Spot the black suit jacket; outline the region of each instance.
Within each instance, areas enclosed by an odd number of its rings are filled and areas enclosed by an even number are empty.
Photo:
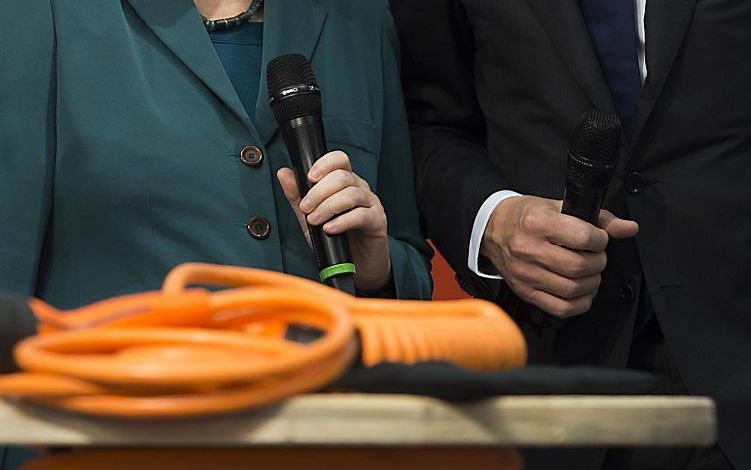
[[[616,112],[576,0],[392,0],[392,9],[401,33],[405,87],[411,121],[419,201],[426,231],[459,274],[460,281],[476,295],[495,297],[523,326],[534,358],[559,362],[625,366],[628,356],[642,279],[649,290],[666,339],[691,393],[712,395],[718,402],[721,446],[738,468],[751,468],[751,185],[751,0],[648,0],[646,19],[648,76],[637,105],[638,131],[631,141],[624,140],[621,162],[605,204],[614,213],[637,220],[642,228],[635,240],[611,241],[602,286],[590,313],[565,322],[555,351],[544,351],[540,341],[545,326],[506,289],[483,281],[467,269],[468,244],[474,217],[487,196],[502,188],[560,200],[563,196],[567,149],[580,114],[595,107]]]

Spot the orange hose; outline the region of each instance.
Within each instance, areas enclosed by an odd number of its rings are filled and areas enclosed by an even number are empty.
[[[15,360],[25,372],[0,377],[0,395],[21,396],[35,402],[82,413],[128,417],[171,417],[221,413],[271,403],[296,394],[320,389],[341,376],[353,361],[356,349],[355,328],[360,332],[363,363],[368,367],[384,361],[412,364],[432,360],[444,361],[475,370],[501,370],[524,365],[527,353],[522,335],[514,323],[495,305],[477,300],[430,302],[358,299],[315,282],[283,274],[253,269],[202,264],[186,264],[177,267],[166,277],[162,291],[117,297],[67,312],[59,311],[37,299],[29,301],[39,321],[39,335],[21,341],[15,348]],[[320,339],[305,345],[285,340],[284,333],[290,324],[310,326],[325,332]],[[189,287],[197,284],[226,287],[216,292]]]

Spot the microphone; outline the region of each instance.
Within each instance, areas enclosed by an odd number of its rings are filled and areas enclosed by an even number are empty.
[[[278,122],[291,159],[301,196],[304,197],[313,186],[307,176],[315,161],[328,152],[322,118],[322,105],[320,89],[308,59],[300,54],[286,54],[273,59],[267,66],[267,81],[272,111]],[[320,278],[322,282],[337,289],[355,295],[353,275],[357,272],[351,256],[346,234],[330,236],[325,233],[321,226],[308,226],[313,252],[318,264]]]
[[[576,129],[574,140],[568,152],[566,189],[563,202],[562,213],[576,217],[593,225],[597,222],[605,193],[617,167],[622,133],[622,126],[618,117],[610,112],[599,110],[594,110],[583,113]]]
[[[618,163],[622,131],[622,125],[619,118],[612,113],[601,110],[592,110],[582,114],[576,129],[574,139],[569,149],[567,163],[567,178],[562,210],[563,214],[574,216],[593,225],[597,223],[603,200]],[[558,331],[565,324],[565,320],[546,315],[543,316],[544,328],[541,341],[544,352],[553,353],[557,347]]]

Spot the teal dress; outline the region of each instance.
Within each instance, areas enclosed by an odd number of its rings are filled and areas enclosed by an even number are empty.
[[[400,89],[397,39],[385,0],[272,0],[266,5],[259,59],[251,56],[246,63],[229,60],[234,45],[209,37],[191,0],[26,0],[0,2],[0,17],[6,19],[0,31],[0,289],[41,298],[60,308],[71,308],[112,296],[158,288],[167,272],[179,263],[194,261],[247,266],[285,272],[316,279],[316,264],[275,175],[278,169],[291,163],[268,104],[264,67],[273,57],[292,52],[309,56],[323,91],[324,116],[329,148],[348,152],[355,172],[367,180],[382,202],[388,218],[389,243],[396,295],[400,298],[425,299],[430,298],[429,250],[420,230],[414,192],[408,128]],[[255,239],[247,229],[248,220],[259,215],[269,222],[270,232],[266,239]],[[27,455],[21,450],[2,451],[3,468],[15,468]],[[246,165],[241,157],[247,147],[255,147],[263,157],[259,165]],[[234,73],[238,64],[250,71],[246,76]]]
[[[260,90],[263,53],[263,22],[251,22],[228,30],[211,32],[209,35],[219,58],[244,108],[251,120],[255,119],[255,108]]]
[[[354,171],[367,180],[382,202],[388,218],[389,245],[397,297],[427,300],[430,296],[429,251],[420,229],[415,199],[408,130],[400,87],[397,38],[385,0],[290,0],[267,2],[263,24],[260,69],[252,57],[244,64],[258,91],[244,92],[227,60],[235,51],[228,38],[209,37],[191,0],[156,1],[152,0],[26,0],[22,2],[0,2],[0,17],[25,19],[6,22],[0,34],[0,288],[39,297],[61,308],[70,308],[112,296],[158,288],[168,271],[182,262],[197,261],[262,268],[317,279],[317,267],[294,214],[277,181],[276,170],[291,163],[269,106],[264,67],[273,57],[292,52],[309,56],[323,92],[324,116],[329,149],[341,149],[350,155]],[[270,231],[267,238],[253,237],[246,225],[256,216],[268,221]],[[247,148],[255,149],[262,160],[251,166],[242,157]]]

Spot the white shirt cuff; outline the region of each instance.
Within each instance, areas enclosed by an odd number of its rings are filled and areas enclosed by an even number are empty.
[[[471,271],[481,277],[489,279],[502,279],[502,277],[496,274],[488,274],[480,272],[478,264],[478,260],[480,255],[480,248],[485,230],[492,214],[498,204],[509,197],[520,196],[520,194],[510,190],[503,190],[494,193],[486,199],[480,208],[476,216],[474,221],[469,244],[468,262],[468,266]]]

